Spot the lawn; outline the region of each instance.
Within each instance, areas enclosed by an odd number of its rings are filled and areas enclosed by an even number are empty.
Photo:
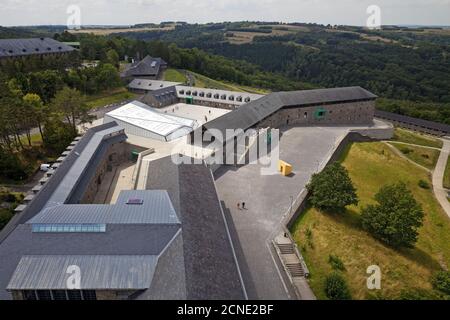
[[[165,81],[169,81],[176,82],[185,83],[187,79],[186,78],[185,74],[183,72],[176,69],[168,68],[164,73],[164,79]]]
[[[334,214],[322,213],[312,208],[307,209],[301,216],[291,230],[296,241],[301,249],[311,273],[310,284],[318,298],[325,299],[324,288],[324,279],[333,270],[328,262],[330,254],[338,256],[344,263],[346,270],[343,275],[347,280],[353,299],[367,299],[374,298],[395,299],[406,293],[430,297],[435,297],[436,292],[432,289],[429,279],[433,272],[450,266],[450,221],[439,205],[431,190],[421,189],[418,185],[419,180],[427,181],[431,185],[429,174],[424,170],[407,161],[396,154],[386,144],[375,143],[357,143],[352,145],[343,161],[343,165],[347,168],[357,190],[360,201],[359,206],[351,206],[344,214]],[[423,207],[425,214],[424,225],[420,230],[419,239],[414,249],[395,250],[374,239],[361,228],[360,219],[360,211],[361,207],[373,202],[373,197],[382,185],[404,181],[412,191],[415,197]],[[369,291],[366,287],[366,268],[371,265],[378,265],[381,269],[382,274],[381,291]]]
[[[440,140],[428,135],[418,133],[400,128],[396,128],[393,139],[395,141],[425,146],[438,148],[442,148],[443,142]]]
[[[86,97],[86,101],[89,107],[93,109],[116,103],[119,103],[126,100],[134,98],[138,96],[138,94],[132,93],[128,91],[125,87],[119,88],[103,92],[98,94],[92,95]]]
[[[231,91],[244,92],[260,94],[267,94],[269,91],[263,89],[244,86],[228,83],[221,81],[215,80],[199,74],[191,72],[195,79],[195,86],[201,88],[210,88],[222,90],[227,90]]]
[[[389,142],[392,145],[405,155],[406,157],[415,162],[431,170],[435,168],[437,162],[440,154],[439,150],[422,147],[413,146],[401,144],[393,142]]]

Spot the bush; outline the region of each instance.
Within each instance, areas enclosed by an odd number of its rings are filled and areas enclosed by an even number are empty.
[[[329,255],[329,259],[328,261],[331,266],[334,270],[345,271],[345,267],[344,264],[341,259],[337,256],[333,255]]]
[[[419,183],[418,184],[420,188],[425,189],[430,189],[430,187],[429,183],[423,180],[419,180]]]
[[[450,294],[450,271],[440,271],[433,275],[432,280],[432,284],[434,288],[446,294]]]
[[[17,156],[16,154],[9,152],[5,150],[0,146],[0,177],[3,177],[7,179],[16,180],[25,180],[28,176],[27,172],[25,167]]]
[[[351,299],[351,296],[348,288],[344,278],[340,275],[337,273],[331,273],[325,280],[325,292],[327,297],[331,300],[347,300]]]
[[[356,190],[346,170],[340,163],[336,162],[326,167],[320,174],[314,174],[310,182],[307,186],[308,191],[311,193],[310,200],[313,206],[320,210],[331,211],[343,211],[347,205],[358,205],[358,198],[356,194]]]
[[[361,217],[363,228],[370,233],[376,238],[394,247],[413,247],[417,240],[418,234],[418,230],[423,224],[424,213],[420,205],[414,198],[411,192],[403,182],[398,184],[383,186],[375,196],[378,205],[370,205],[362,209]]]

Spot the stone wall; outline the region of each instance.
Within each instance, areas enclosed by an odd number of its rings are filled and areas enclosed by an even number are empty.
[[[370,124],[373,122],[375,107],[375,101],[364,101],[362,102],[345,103],[321,106],[303,107],[297,107],[282,109],[267,118],[259,123],[258,127],[263,128],[268,127],[277,128],[286,125],[349,125],[347,124],[364,125]]]
[[[105,175],[107,171],[111,171],[114,166],[117,166],[126,161],[129,157],[131,150],[130,146],[124,142],[120,142],[111,145],[109,149],[98,166],[95,175],[91,179],[86,189],[82,199],[80,203],[85,204],[93,203],[95,197],[97,193]]]

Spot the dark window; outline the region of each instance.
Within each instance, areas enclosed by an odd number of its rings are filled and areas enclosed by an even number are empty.
[[[86,300],[97,300],[96,293],[94,290],[82,290],[83,299]]]
[[[37,300],[36,294],[34,290],[24,290],[23,292],[22,290],[22,295],[24,300]]]
[[[54,300],[67,300],[66,291],[64,290],[52,290],[53,301]]]
[[[307,119],[308,115],[308,113],[306,112],[304,112],[304,118]]]
[[[71,300],[82,300],[81,291],[77,290],[68,290],[67,293],[68,299]]]
[[[37,296],[39,300],[52,300],[52,299],[51,295],[50,290],[36,290]]]

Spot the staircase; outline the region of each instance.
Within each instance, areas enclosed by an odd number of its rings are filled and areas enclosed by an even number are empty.
[[[292,243],[277,243],[276,245],[280,253],[286,268],[292,278],[305,277],[305,271],[296,254],[294,246]]]

